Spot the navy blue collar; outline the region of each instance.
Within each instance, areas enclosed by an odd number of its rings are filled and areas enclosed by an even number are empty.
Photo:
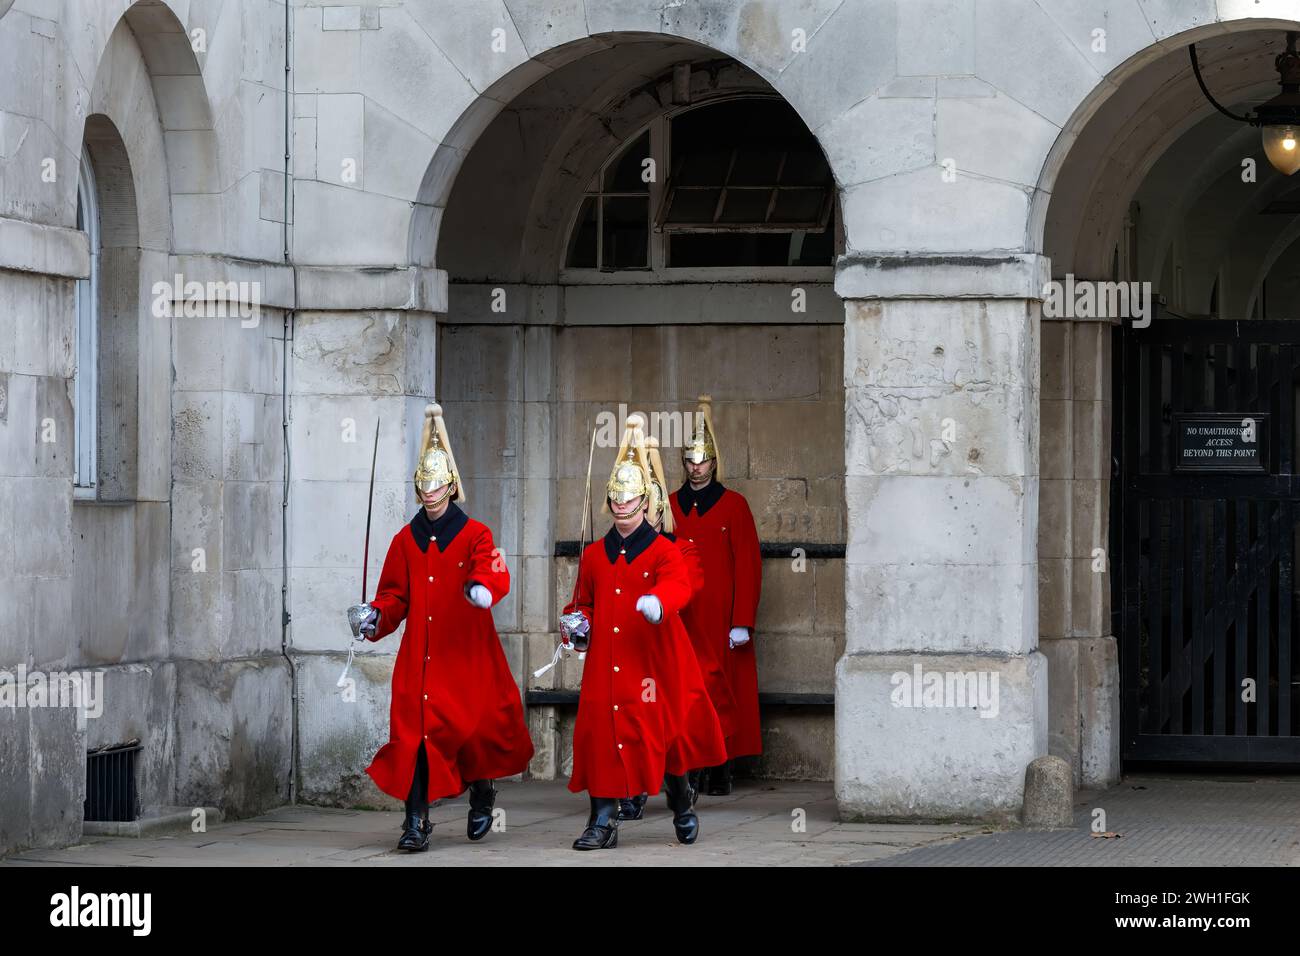
[[[639,526],[626,538],[621,537],[617,531],[616,527],[612,527],[604,538],[604,547],[606,555],[611,564],[615,563],[621,553],[625,556],[627,563],[631,563],[646,550],[658,535],[644,518]]]
[[[714,479],[698,491],[692,488],[688,479],[677,492],[679,506],[683,514],[688,514],[694,506],[697,515],[703,515],[719,501],[725,491],[720,482]]]
[[[464,527],[468,521],[468,516],[452,501],[439,519],[433,521],[429,518],[426,510],[422,505],[410,523],[414,539],[422,552],[427,552],[430,540],[435,540],[441,553]]]

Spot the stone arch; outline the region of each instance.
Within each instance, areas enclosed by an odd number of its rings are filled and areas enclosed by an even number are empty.
[[[1219,101],[1238,112],[1277,93],[1272,61],[1293,20],[1192,18],[1185,29],[1154,30],[1156,42],[1133,51],[1080,100],[1044,158],[1026,220],[1025,248],[1049,257],[1054,278],[1072,274],[1078,279],[1149,281],[1176,314],[1207,315],[1213,293],[1220,314],[1242,314],[1237,306],[1257,284],[1254,266],[1245,277],[1231,259],[1232,247],[1259,230],[1259,212],[1294,185],[1267,166],[1257,131],[1220,116],[1203,96],[1192,74],[1186,46],[1195,41],[1205,81]],[[1118,629],[1112,625],[1112,575],[1094,573],[1091,560],[1100,546],[1111,569],[1112,441],[1112,324],[1046,315],[1042,320],[1041,473],[1038,534],[1041,650],[1049,657],[1049,740],[1051,752],[1070,760],[1084,785],[1115,783],[1121,770]],[[1244,262],[1286,242],[1273,231],[1257,238]],[[1242,187],[1240,163],[1247,157],[1257,160],[1258,184]],[[1198,255],[1183,277],[1174,268],[1190,243]]]
[[[882,5],[871,18],[834,0],[815,0],[807,5],[753,4],[742,6],[737,16],[723,15],[697,5],[668,8],[651,0],[636,0],[618,5],[590,5],[571,14],[546,16],[514,4],[484,4],[470,16],[474,27],[485,36],[500,29],[505,52],[492,59],[465,51],[464,33],[434,22],[421,23],[467,83],[455,115],[440,136],[415,195],[408,237],[408,263],[434,267],[441,215],[458,169],[469,149],[505,105],[547,74],[568,64],[632,43],[681,44],[732,59],[761,77],[796,110],[819,141],[831,164],[838,192],[860,176],[853,155],[858,143],[853,122],[844,122],[845,115],[894,76],[893,5]],[[621,71],[609,71],[591,92],[595,101],[603,91],[623,91],[645,66],[628,62]],[[882,143],[895,133],[883,124],[878,131]],[[800,42],[817,56],[802,56],[795,48]],[[845,219],[846,246],[855,244]]]
[[[218,194],[230,183],[222,183],[212,105],[202,67],[208,53],[195,51],[195,45],[206,45],[216,27],[216,17],[209,10],[188,14],[187,5],[151,0],[134,0],[116,7],[98,3],[85,11],[86,29],[76,34],[68,67],[78,116],[104,115],[112,118],[130,152],[137,188],[141,248],[163,251],[212,251],[211,228],[200,229],[193,217],[177,220],[173,210],[177,197],[205,197]],[[190,19],[193,36],[179,17],[182,13]],[[75,204],[70,198],[67,215],[70,224]],[[179,236],[173,231],[179,221]]]
[[[491,101],[465,111],[442,143],[424,177],[410,235],[412,262],[446,271],[450,284],[447,315],[440,318],[438,390],[463,470],[476,491],[475,510],[493,526],[499,543],[524,569],[496,619],[508,649],[519,640],[526,675],[552,654],[553,603],[570,566],[556,562],[555,544],[578,539],[573,454],[598,409],[618,414],[620,400],[649,414],[683,410],[702,391],[714,394],[726,440],[735,451],[735,486],[748,496],[766,542],[802,541],[820,546],[812,576],[822,575],[819,625],[813,622],[813,580],[799,592],[809,601],[804,624],[777,619],[781,609],[765,609],[772,632],[792,639],[771,642],[761,688],[818,709],[780,715],[798,729],[782,758],[789,774],[829,778],[834,653],[843,630],[840,565],[843,546],[843,308],[834,291],[832,266],[810,268],[807,314],[795,314],[785,279],[763,281],[758,266],[708,281],[697,275],[669,281],[572,282],[559,275],[569,227],[592,175],[640,130],[673,114],[672,66],[691,62],[691,105],[700,106],[723,97],[762,94],[799,109],[761,72],[712,46],[661,34],[634,33],[576,40],[541,74],[528,64],[496,83]],[[537,731],[555,734],[557,717],[540,713],[559,704],[538,704]],[[793,610],[800,602],[779,599],[788,583],[772,571],[772,600]],[[607,472],[614,449],[597,448],[593,474]],[[489,216],[500,241],[479,241],[475,229]],[[486,305],[496,287],[502,289],[507,312],[490,314]],[[665,455],[671,482],[681,480],[681,461]],[[540,777],[557,773],[552,765],[533,768]],[[816,528],[795,524],[807,511]],[[538,747],[544,761],[558,745]],[[573,685],[561,682],[553,690],[569,694]],[[765,415],[782,424],[769,429]]]
[[[1277,91],[1270,64],[1278,49],[1278,32],[1296,28],[1295,22],[1240,19],[1193,28],[1140,50],[1110,73],[1080,103],[1045,157],[1031,202],[1026,231],[1026,249],[1070,261],[1078,274],[1102,275],[1125,213],[1127,201],[1175,143],[1208,118],[1219,119],[1192,79],[1186,47],[1197,42],[1204,75],[1217,99],[1229,105],[1260,101]],[[1252,139],[1224,117],[1216,132],[1230,141],[1223,149],[1249,146]],[[1181,191],[1178,208],[1185,208],[1199,177]],[[1141,102],[1144,109],[1134,112],[1126,104]]]
[[[492,263],[494,280],[554,282],[563,265],[565,243],[590,179],[608,158],[657,121],[669,121],[678,113],[730,99],[757,96],[784,101],[760,76],[732,59],[715,57],[694,63],[690,104],[672,104],[671,65],[686,58],[712,55],[694,44],[657,45],[633,72],[633,88],[610,85],[628,82],[628,71],[621,70],[617,79],[599,85],[595,92],[581,97],[563,118],[555,111],[558,124],[543,154],[531,156],[522,176],[504,172],[519,144],[516,139],[484,144],[476,150],[473,186],[452,191],[459,201],[442,214],[439,224],[456,227],[459,241],[476,213],[467,207],[466,196],[482,197],[493,182],[501,183],[499,197],[513,203],[506,209],[517,218],[518,233],[514,246],[485,250],[446,243],[436,256],[441,268],[467,279],[463,269],[468,257]],[[507,109],[521,118],[520,123],[494,123],[484,135],[518,137],[523,116],[552,113],[546,106],[558,93],[550,90],[520,94]],[[502,173],[485,172],[494,152],[500,155]],[[527,196],[514,196],[516,190],[526,191]]]

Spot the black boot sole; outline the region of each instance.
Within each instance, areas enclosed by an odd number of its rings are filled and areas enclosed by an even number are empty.
[[[473,842],[481,840],[490,832],[492,823],[492,818],[489,814],[486,819],[480,823],[481,829],[476,828],[476,823],[472,818],[469,820],[467,828],[467,836],[469,840]]]
[[[406,841],[405,835],[400,839],[396,849],[406,852],[423,852],[429,850],[430,831],[422,835],[422,842],[417,845],[403,845]]]
[[[615,828],[608,839],[597,845],[580,845],[581,837],[571,846],[575,850],[584,851],[616,848],[618,840],[618,830]]]

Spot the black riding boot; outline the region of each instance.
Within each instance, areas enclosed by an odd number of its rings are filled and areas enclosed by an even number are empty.
[[[469,808],[467,834],[470,841],[477,841],[484,837],[491,829],[495,799],[497,792],[490,779],[471,781],[469,788]]]
[[[692,806],[697,803],[699,795],[707,790],[708,778],[708,770],[704,768],[693,770],[688,772],[687,777],[693,791]]]
[[[643,793],[634,797],[619,799],[619,821],[642,820],[645,805],[648,801],[649,793]]]
[[[666,774],[664,779],[668,806],[673,814],[673,822],[678,842],[688,845],[694,843],[698,837],[699,827],[698,817],[693,808],[695,795],[694,789],[685,775],[681,776]]]
[[[728,795],[732,793],[732,765],[730,759],[722,764],[708,770],[708,795]]]
[[[405,804],[405,815],[402,834],[397,845],[398,849],[416,852],[427,850],[432,826],[428,816],[427,782],[428,778],[427,758],[421,745],[410,791]]]
[[[617,847],[619,806],[619,800],[615,798],[607,798],[591,797],[591,810],[587,826],[582,834],[573,844],[574,850],[592,850]]]

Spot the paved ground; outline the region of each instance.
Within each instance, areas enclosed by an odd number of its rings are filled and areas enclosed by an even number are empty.
[[[6,858],[0,865],[55,864],[108,865],[331,865],[360,863],[385,866],[471,865],[643,865],[692,863],[706,865],[830,865],[869,861],[965,833],[981,833],[980,827],[838,824],[829,783],[743,782],[730,797],[701,797],[698,808],[702,829],[701,841],[689,848],[676,843],[663,795],[653,798],[642,821],[622,823],[616,850],[580,853],[569,848],[586,823],[587,796],[570,794],[562,782],[501,783],[497,805],[505,810],[505,828],[472,845],[465,837],[466,804],[458,800],[435,807],[430,815],[435,824],[429,851],[413,855],[392,849],[400,832],[401,814],[394,812],[337,810],[303,806],[282,808],[252,819],[212,826],[207,833],[148,839],[94,837],[77,846],[59,850],[34,850]],[[794,832],[794,810],[806,811],[806,831]]]
[[[252,819],[212,826],[207,833],[143,839],[96,837],[64,850],[32,850],[0,861],[0,865],[391,865],[760,865],[1300,865],[1300,778],[1200,778],[1132,777],[1104,794],[1080,794],[1074,829],[1049,832],[997,831],[979,826],[838,824],[829,783],[743,783],[731,797],[701,797],[702,840],[690,848],[676,844],[662,796],[653,800],[643,821],[623,824],[616,850],[579,854],[568,847],[585,822],[587,799],[567,793],[562,783],[499,784],[506,828],[473,845],[464,838],[465,804],[456,800],[433,809],[435,828],[429,853],[407,854],[392,850],[401,825],[399,813],[288,806]],[[1106,828],[1120,836],[1102,840],[1089,834],[1095,807],[1106,811]],[[797,833],[792,823],[805,818],[806,830]]]
[[[1120,786],[1104,792],[1080,793],[1076,799],[1074,828],[1049,832],[1003,831],[971,839],[958,838],[879,861],[869,861],[866,865],[1022,866],[1300,866],[1300,778],[1235,776],[1208,778],[1139,775],[1127,777]],[[1093,819],[1102,819],[1108,836],[1093,836]]]

